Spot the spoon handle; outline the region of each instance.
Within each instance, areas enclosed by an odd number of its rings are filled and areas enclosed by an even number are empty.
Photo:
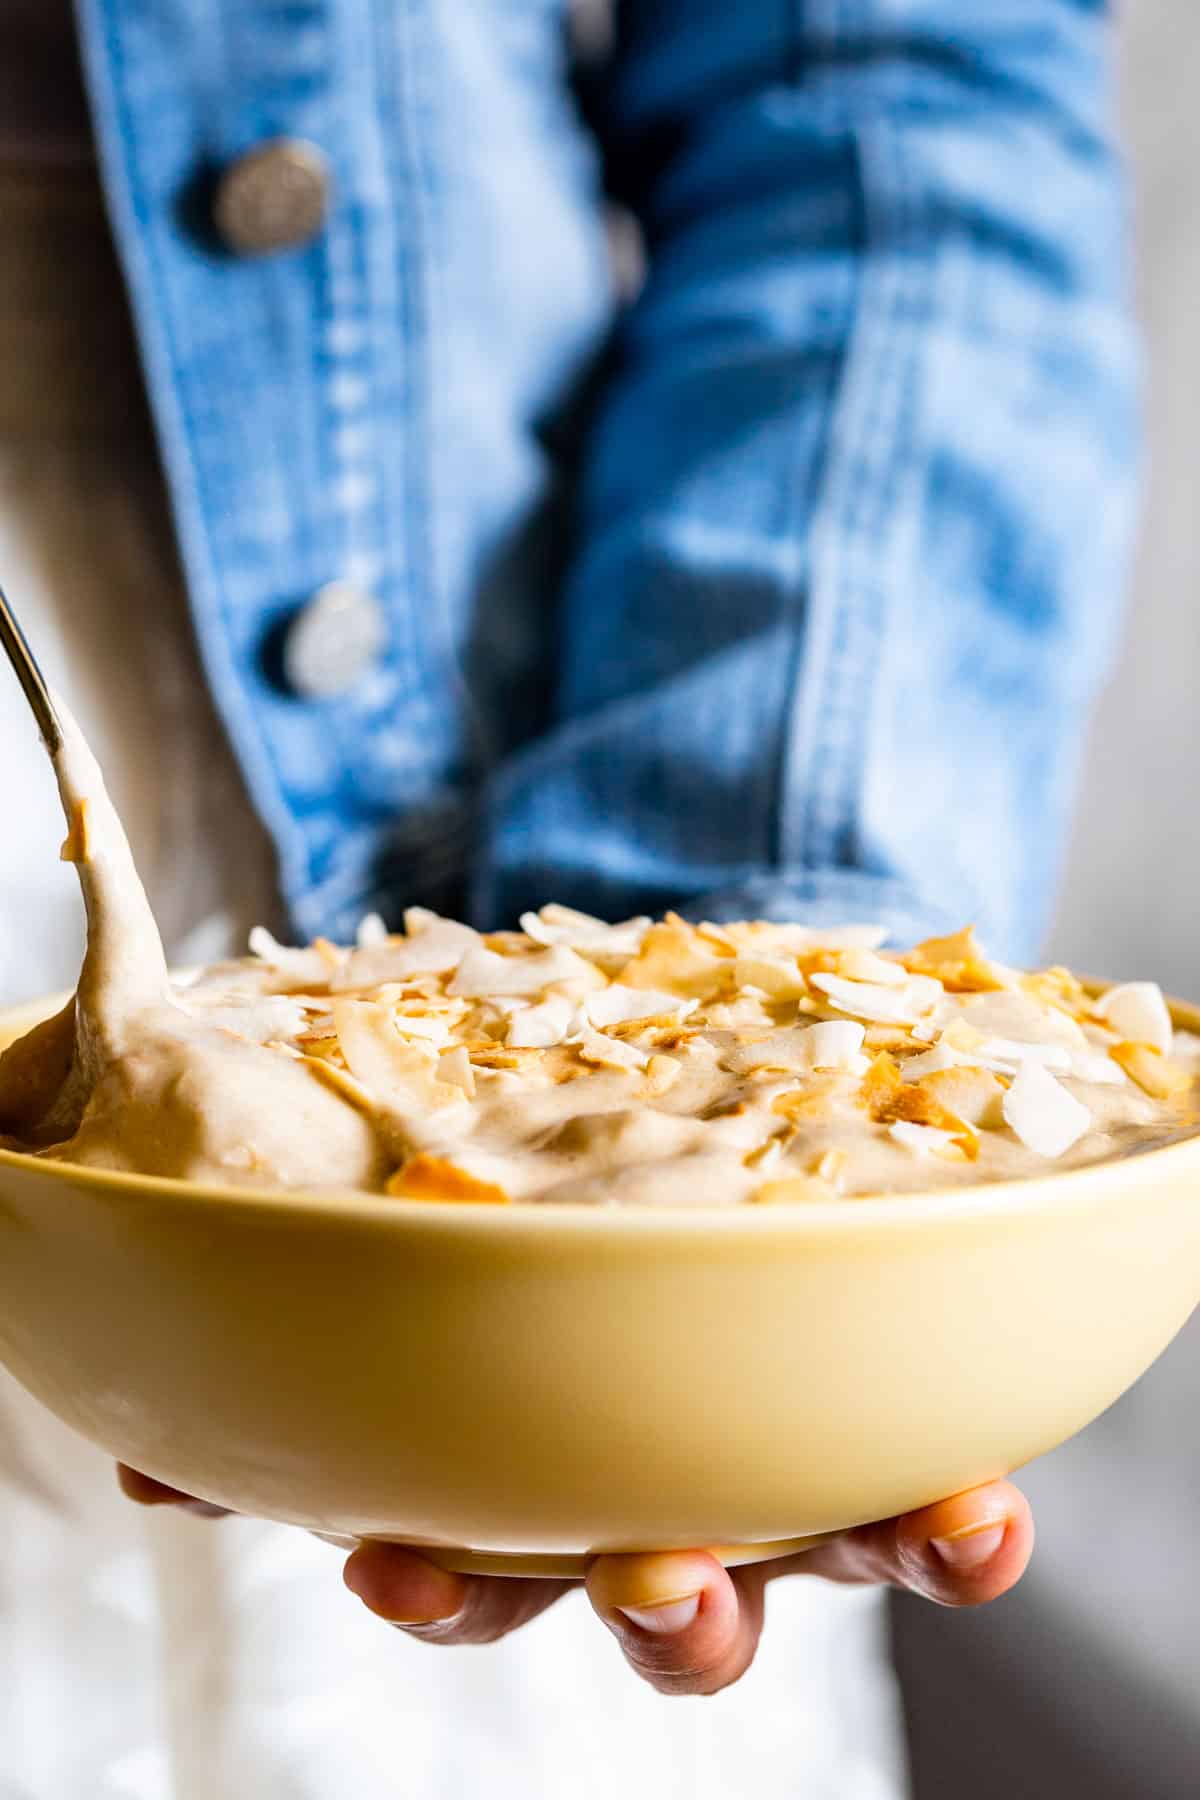
[[[43,740],[51,755],[55,755],[62,745],[62,732],[46,682],[2,587],[0,587],[0,645],[6,653],[33,713]]]

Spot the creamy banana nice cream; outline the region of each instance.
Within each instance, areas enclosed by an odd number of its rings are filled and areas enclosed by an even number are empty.
[[[1196,1128],[1200,1039],[1176,1031],[1154,983],[1124,984],[1094,998],[1062,967],[1026,973],[989,960],[969,929],[901,951],[887,950],[882,927],[632,920],[613,925],[554,904],[522,917],[520,930],[488,933],[412,908],[399,935],[368,918],[355,946],[281,947],[262,929],[251,935],[251,956],[173,981],[120,824],[87,747],[68,718],[57,770],[69,827],[63,853],[79,870],[90,932],[75,1000],[0,1057],[0,1127],[8,1147],[95,1167],[249,1186],[365,1190],[422,1202],[671,1205],[795,1204],[1025,1176],[1143,1150]]]

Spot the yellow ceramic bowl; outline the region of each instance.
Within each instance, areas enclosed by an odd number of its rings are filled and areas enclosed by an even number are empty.
[[[576,1573],[597,1550],[719,1544],[727,1561],[748,1560],[818,1534],[909,1509],[1006,1473],[1069,1437],[1122,1393],[1168,1344],[1200,1298],[1200,1137],[1117,1163],[965,1191],[823,1205],[718,1211],[439,1206],[357,1195],[318,1197],[197,1187],[0,1155],[0,1357],[36,1397],[112,1455],[206,1499],[343,1537],[380,1536],[431,1546],[448,1566]],[[35,1013],[0,1021],[13,1036]],[[1200,1031],[1200,1013],[1184,1008],[1179,1022]]]

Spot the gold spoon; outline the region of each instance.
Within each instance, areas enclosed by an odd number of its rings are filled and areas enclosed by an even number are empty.
[[[0,644],[6,653],[36,720],[42,739],[52,757],[62,748],[63,734],[47,684],[4,591],[0,587]]]

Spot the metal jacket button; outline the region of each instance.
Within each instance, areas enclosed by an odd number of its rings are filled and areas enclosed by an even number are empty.
[[[388,633],[383,608],[370,593],[344,582],[333,582],[320,589],[295,615],[288,628],[283,647],[283,671],[292,692],[305,699],[329,699],[348,693],[368,672],[382,653]]]
[[[218,184],[214,207],[215,224],[226,246],[241,255],[260,255],[296,247],[311,241],[321,230],[328,212],[331,184],[329,161],[319,147],[305,140],[281,137],[259,145],[228,166]]]

